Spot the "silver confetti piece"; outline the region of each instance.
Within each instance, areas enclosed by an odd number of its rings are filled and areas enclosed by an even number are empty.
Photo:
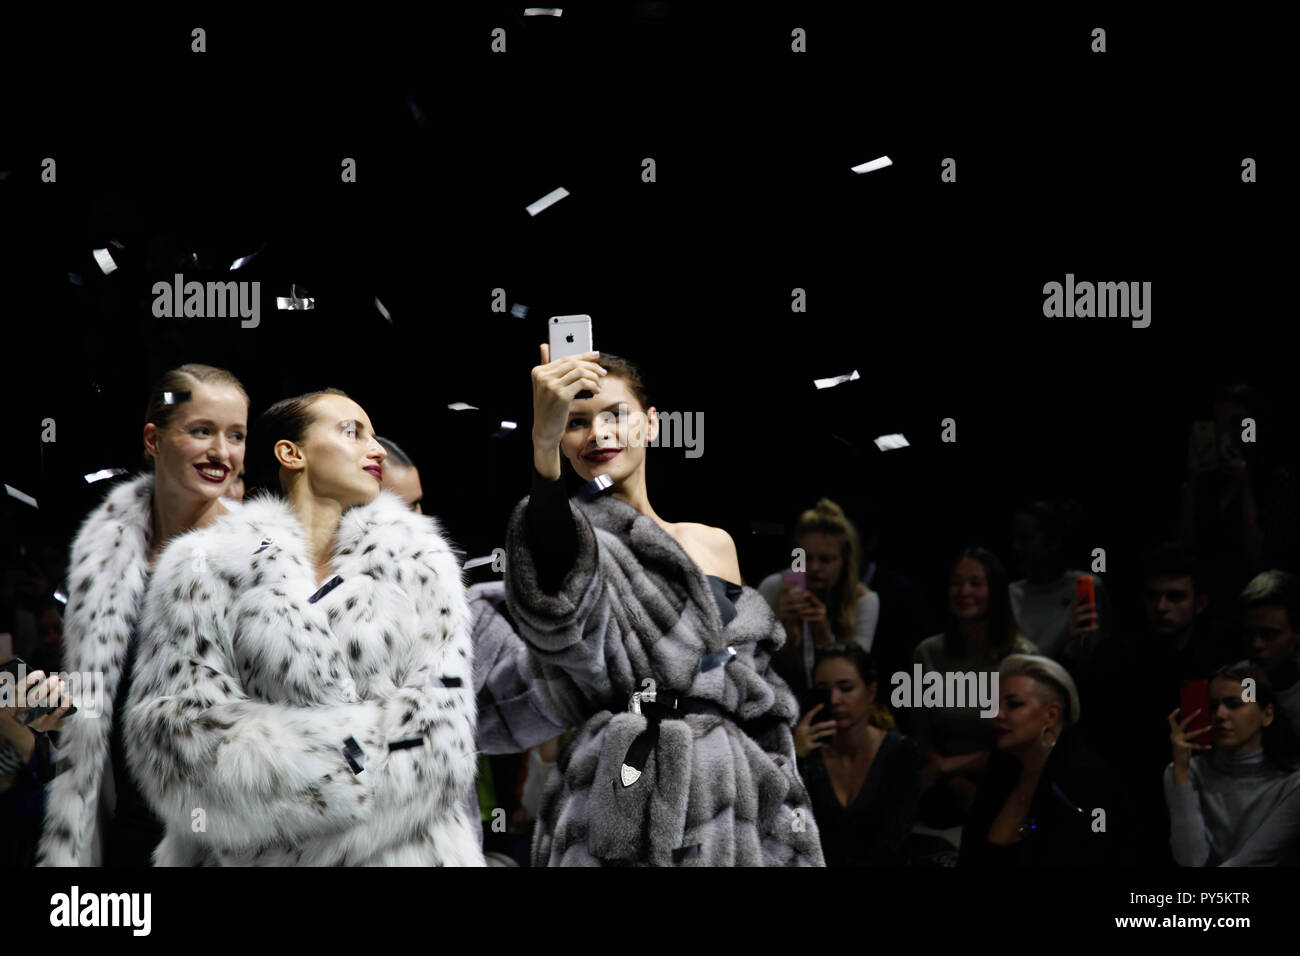
[[[34,508],[39,508],[37,501],[32,497],[5,483],[4,487],[8,495],[29,505]]]
[[[110,478],[127,473],[126,469],[120,468],[113,468],[109,469],[105,469],[85,475],[84,478],[87,483],[92,483]]]
[[[560,200],[568,196],[569,192],[564,187],[559,187],[539,199],[526,207],[526,210],[530,216],[535,216]]]
[[[455,402],[448,405],[447,408],[454,411],[473,410],[479,410],[478,407],[462,402]]]
[[[829,378],[817,379],[813,382],[818,390],[833,387],[851,381],[860,380],[860,375],[856,369],[850,373]]]
[[[107,275],[116,270],[118,267],[107,248],[93,250],[92,253],[102,272]]]
[[[892,160],[887,156],[882,156],[878,158],[852,167],[852,171],[859,174],[872,171],[892,165]]]
[[[878,448],[882,451],[897,449],[911,446],[903,434],[890,434],[877,437],[874,442]]]

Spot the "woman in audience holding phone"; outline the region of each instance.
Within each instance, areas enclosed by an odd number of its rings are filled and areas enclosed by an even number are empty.
[[[814,691],[825,695],[830,704],[816,703],[794,730],[800,772],[810,795],[827,866],[902,866],[906,861],[906,849],[920,791],[921,750],[913,740],[894,731],[894,719],[887,709],[876,702],[877,678],[871,656],[854,644],[833,644],[818,653]]]
[[[540,808],[533,852],[534,865],[823,865],[822,852],[806,791],[797,773],[791,730],[799,714],[794,696],[770,665],[786,634],[760,593],[742,586],[734,542],[725,531],[701,524],[665,521],[648,499],[646,445],[656,437],[659,421],[636,367],[621,358],[592,352],[552,360],[545,344],[533,373],[533,494],[516,508],[507,531],[506,598],[520,634],[534,649],[550,712],[579,731],[563,750]],[[569,502],[560,467],[565,459],[587,486],[581,502]]]
[[[154,564],[169,540],[193,528],[204,527],[239,505],[222,497],[243,466],[249,400],[240,382],[227,370],[191,363],[165,373],[150,392],[142,438],[149,472],[112,488],[100,506],[84,522],[72,546],[68,602],[65,613],[63,667],[66,672],[104,674],[102,713],[93,719],[74,714],[63,723],[58,744],[59,773],[51,783],[37,864],[56,866],[148,866],[162,831],[127,770],[120,713],[133,679],[140,607]]]
[[[1274,689],[1264,670],[1243,662],[1220,669],[1209,683],[1209,727],[1189,729],[1199,714],[1174,710],[1168,717],[1173,760],[1165,771],[1164,788],[1171,817],[1171,846],[1176,863],[1183,866],[1288,866],[1300,864],[1300,774],[1294,771],[1294,748],[1284,720],[1277,720]],[[1246,694],[1247,680],[1254,681],[1253,692]]]
[[[812,685],[815,652],[835,642],[853,642],[870,653],[880,610],[880,597],[859,580],[859,540],[856,530],[837,503],[824,498],[800,516],[794,535],[795,544],[804,554],[807,570],[775,573],[765,578],[757,587],[786,629],[788,641],[774,659],[774,665],[798,695]]]
[[[130,765],[166,830],[155,859],[159,865],[484,865],[477,838],[460,800],[475,777],[475,713],[469,613],[458,563],[434,518],[413,513],[394,493],[381,490],[385,454],[363,408],[342,392],[327,389],[276,403],[254,425],[248,464],[251,485],[284,490],[246,500],[236,513],[175,541],[163,555],[146,598],[138,674],[126,709]]]

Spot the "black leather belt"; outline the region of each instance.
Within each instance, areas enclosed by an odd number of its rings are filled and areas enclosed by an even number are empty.
[[[632,742],[624,759],[620,773],[622,785],[626,788],[635,783],[640,777],[651,753],[657,745],[659,737],[659,723],[664,720],[680,720],[691,714],[703,714],[731,718],[731,713],[715,702],[699,698],[679,697],[672,695],[661,695],[655,701],[639,700],[640,713],[647,718],[647,727]]]

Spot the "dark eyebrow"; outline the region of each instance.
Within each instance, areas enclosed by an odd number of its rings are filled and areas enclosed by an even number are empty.
[[[213,420],[205,417],[191,420],[187,422],[185,427],[193,427],[199,425],[207,425],[215,427],[217,423]],[[246,424],[238,423],[229,427],[246,428]]]

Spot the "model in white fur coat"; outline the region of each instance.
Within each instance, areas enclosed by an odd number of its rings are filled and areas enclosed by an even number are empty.
[[[157,865],[483,865],[478,839],[458,800],[475,777],[475,714],[469,616],[458,563],[433,518],[412,514],[392,492],[378,492],[372,473],[384,455],[361,408],[345,396],[325,395],[310,405],[314,418],[303,445],[316,512],[303,515],[302,495],[247,500],[240,511],[174,541],[162,556],[146,599],[139,659],[126,714],[129,764],[144,794],[167,827],[155,858]],[[372,483],[359,504],[343,508],[322,568],[321,486],[335,487],[345,506],[360,482]],[[340,415],[353,423],[345,438],[335,434]]]
[[[237,379],[225,370],[193,364],[168,371],[156,384],[149,400],[142,444],[154,471],[115,486],[84,522],[72,545],[68,597],[64,618],[62,669],[66,672],[103,674],[104,699],[98,716],[89,708],[64,720],[58,738],[57,776],[50,784],[37,861],[42,866],[97,866],[105,862],[105,837],[113,826],[119,782],[113,779],[110,740],[117,716],[113,709],[129,647],[137,628],[151,562],[169,537],[209,523],[239,505],[222,497],[243,468],[249,399]],[[131,847],[132,858],[146,858],[151,847]]]

